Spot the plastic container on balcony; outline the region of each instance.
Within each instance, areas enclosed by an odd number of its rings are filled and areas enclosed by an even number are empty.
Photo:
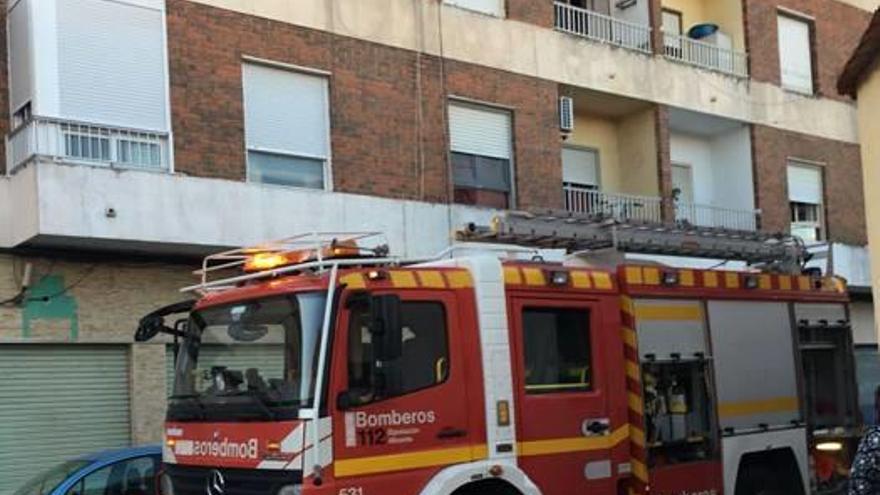
[[[702,39],[710,36],[714,34],[718,31],[719,27],[717,24],[711,23],[702,23],[692,26],[688,31],[688,37],[692,39]]]

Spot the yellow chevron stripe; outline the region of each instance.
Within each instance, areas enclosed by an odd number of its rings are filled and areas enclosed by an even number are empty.
[[[734,289],[739,288],[739,277],[737,273],[725,273],[725,284],[727,288]]]
[[[522,277],[519,268],[515,267],[504,267],[504,278],[505,284],[512,285],[522,285]]]
[[[390,277],[392,284],[395,288],[414,288],[418,286],[414,273],[411,271],[390,271]]]
[[[632,474],[640,481],[644,483],[648,483],[648,472],[646,466],[641,462],[635,459],[631,459],[632,470]]]
[[[694,272],[691,270],[680,270],[679,275],[679,281],[681,286],[688,287],[692,287],[695,285],[695,281]]]
[[[637,337],[635,332],[631,329],[625,327],[622,329],[623,335],[623,340],[626,345],[634,349],[638,348],[637,347]]]
[[[417,273],[423,287],[430,288],[445,288],[445,283],[443,277],[439,271],[418,271]]]
[[[634,316],[634,305],[632,300],[629,296],[623,295],[621,297],[621,308],[623,312],[630,316]]]
[[[597,289],[608,290],[612,289],[613,285],[610,274],[603,272],[592,272],[591,274],[593,279],[594,285]]]
[[[718,276],[717,272],[705,271],[703,274],[703,286],[710,288],[714,288],[718,287]]]
[[[474,285],[469,272],[462,270],[447,272],[445,273],[448,284],[450,289],[470,288]]]
[[[630,441],[640,447],[645,448],[645,435],[643,431],[639,428],[631,425],[630,434]]]
[[[628,392],[628,401],[629,409],[641,415],[643,414],[643,406],[642,401],[640,396],[632,392]]]
[[[628,284],[639,285],[643,284],[642,272],[642,268],[637,266],[627,266],[625,269],[625,277]]]
[[[797,397],[778,397],[769,399],[748,401],[732,402],[728,402],[719,404],[719,416],[726,418],[728,417],[745,416],[769,413],[776,413],[797,411],[799,407],[799,402]]]
[[[346,285],[350,289],[363,289],[367,286],[363,275],[359,273],[352,273],[343,276],[339,278],[340,284]]]
[[[626,361],[625,365],[626,369],[626,375],[630,378],[636,381],[640,381],[640,372],[639,365],[631,361]]]
[[[334,461],[334,472],[337,477],[343,477],[437,466],[447,465],[468,462],[472,460],[486,458],[488,450],[485,444],[470,446],[395,454],[354,458],[350,459],[342,459]]]
[[[580,271],[572,271],[570,275],[573,287],[580,289],[588,289],[592,288],[592,283],[590,278],[588,272]]]
[[[653,306],[642,305],[636,308],[636,317],[641,320],[683,321],[698,321],[702,319],[702,312],[699,305],[683,306]]]
[[[582,436],[543,440],[518,442],[518,455],[523,456],[530,456],[549,455],[563,453],[610,449],[614,447],[629,437],[629,425],[625,425],[616,429],[610,434],[605,436],[587,437]]]
[[[763,274],[759,276],[759,288],[763,290],[770,290],[772,287],[771,276],[769,275]]]
[[[778,278],[779,285],[779,289],[784,290],[791,290],[792,284],[791,277],[787,275],[779,275]]]
[[[643,270],[644,280],[645,285],[655,285],[655,286],[660,284],[660,272],[658,268],[654,267],[648,267]]]
[[[534,268],[524,268],[522,269],[526,284],[532,286],[542,286],[546,285],[545,277],[543,273],[540,269]]]

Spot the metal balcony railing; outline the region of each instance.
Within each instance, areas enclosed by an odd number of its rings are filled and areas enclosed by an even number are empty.
[[[662,222],[661,198],[656,197],[609,193],[602,192],[588,187],[570,184],[564,184],[563,189],[566,209],[571,212],[584,214],[601,215],[623,221],[633,220],[651,222]]]
[[[760,210],[746,210],[726,208],[701,204],[681,202],[675,202],[675,208],[676,220],[686,222],[694,226],[722,228],[747,231],[757,231]]]
[[[746,53],[724,48],[677,34],[664,32],[664,53],[667,58],[706,69],[720,72],[737,77],[743,78],[748,77],[747,57]]]
[[[35,117],[10,133],[6,138],[7,160],[7,171],[11,172],[37,157],[68,163],[163,171],[169,169],[170,156],[168,135],[164,133],[108,126],[104,126],[53,118]]]
[[[587,38],[593,40],[649,54],[652,53],[651,42],[651,27],[622,20],[596,12],[563,3],[555,2],[555,26],[557,30]]]

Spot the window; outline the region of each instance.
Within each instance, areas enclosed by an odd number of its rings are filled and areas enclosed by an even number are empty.
[[[781,83],[783,87],[800,92],[811,94],[814,92],[813,83],[811,29],[811,22],[779,13],[778,18],[778,39],[781,75]]]
[[[597,213],[601,211],[602,205],[602,197],[598,194],[599,184],[599,150],[582,148],[564,147],[562,151],[563,185],[566,209],[573,212],[584,213]]]
[[[65,156],[71,158],[89,161],[97,161],[108,162],[111,160],[110,151],[110,138],[109,133],[96,132],[98,133],[82,132],[63,126],[64,132],[64,142]]]
[[[512,182],[512,159],[511,116],[509,112],[485,107],[460,103],[450,103],[449,110],[450,142],[455,201],[459,203],[485,206],[504,209],[511,206]]]
[[[523,312],[523,348],[525,360],[525,388],[528,393],[539,393],[569,391],[588,391],[593,389],[592,377],[589,311],[584,309],[558,308],[525,308]]]
[[[788,189],[790,209],[791,233],[800,237],[806,241],[811,242],[819,241],[824,239],[823,198],[822,172],[820,167],[802,164],[795,162],[791,162],[788,166]]]
[[[152,495],[155,491],[155,481],[158,464],[158,459],[151,457],[139,457],[113,464],[98,470],[86,476],[67,491],[67,495]]]
[[[443,304],[438,302],[404,301],[401,305],[402,340],[402,356],[388,369],[397,369],[397,377],[384,376],[385,380],[392,379],[400,381],[400,395],[416,391],[444,382],[449,374],[449,358],[446,319]],[[373,370],[373,352],[369,327],[369,311],[356,311],[351,314],[348,337],[348,371],[349,389],[355,391],[368,391],[373,389],[372,385],[376,377],[372,376]],[[361,397],[360,404],[390,398],[384,397]]]
[[[443,0],[445,4],[457,6],[465,9],[474,11],[499,17],[503,17],[505,15],[504,0]]]
[[[144,168],[158,168],[162,166],[161,147],[159,143],[155,141],[132,139],[118,139],[117,144],[117,161],[121,164],[128,166]]]
[[[326,77],[285,70],[252,63],[243,65],[244,101],[248,175],[250,181],[269,184],[322,189],[327,187],[329,172],[329,141],[328,82]]]

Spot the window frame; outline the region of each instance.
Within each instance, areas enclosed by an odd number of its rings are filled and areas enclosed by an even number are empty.
[[[510,188],[507,194],[507,209],[515,209],[518,202],[517,186],[516,147],[516,118],[515,108],[495,103],[452,95],[447,98],[445,109],[446,114],[447,154],[449,180],[451,184],[452,202],[456,204],[464,204],[468,206],[490,208],[494,207],[478,204],[455,203],[454,197],[457,186],[454,176],[453,161],[453,153],[493,159],[502,159],[497,157],[476,154],[471,152],[453,149],[451,137],[452,131],[452,123],[449,115],[451,106],[468,107],[475,110],[498,113],[504,113],[509,120],[510,133],[508,142],[509,158],[506,159],[508,163],[508,173]],[[483,189],[464,186],[462,189],[476,190],[478,191]]]
[[[779,81],[780,87],[784,90],[807,96],[814,96],[818,94],[819,90],[817,59],[817,44],[815,18],[809,15],[796,11],[785,8],[781,6],[777,6],[776,14],[777,40],[777,55],[779,63]],[[783,80],[782,47],[779,43],[779,17],[802,23],[807,26],[808,34],[808,44],[810,67],[810,76],[811,86],[809,92],[804,88],[799,88],[794,86],[786,85]]]
[[[267,187],[291,188],[312,191],[333,191],[333,161],[331,95],[333,78],[331,72],[309,67],[302,66],[246,55],[242,55],[239,66],[240,70],[242,114],[242,129],[244,140],[245,170],[245,182]],[[244,70],[245,65],[253,65],[311,77],[324,78],[325,84],[324,99],[323,103],[326,125],[325,131],[327,145],[326,156],[316,156],[284,150],[263,148],[249,145],[246,125],[247,111],[246,92]],[[275,184],[255,181],[252,175],[252,167],[249,157],[251,151],[259,153],[310,160],[318,160],[323,161],[322,188],[311,188],[303,186]]]
[[[525,396],[539,397],[544,396],[578,394],[597,396],[601,395],[604,381],[598,377],[597,371],[601,366],[596,352],[597,342],[596,336],[597,314],[600,309],[596,304],[577,304],[573,301],[563,300],[533,299],[521,299],[516,306],[518,325],[517,345],[518,349],[518,359],[521,367],[519,392]],[[529,390],[526,377],[527,363],[525,328],[525,313],[530,310],[577,311],[586,314],[588,352],[589,380],[587,388],[574,388],[576,384],[569,388],[561,387],[556,389],[538,390]]]
[[[394,400],[444,385],[450,382],[453,371],[452,362],[451,330],[452,312],[450,308],[450,302],[444,298],[440,298],[436,297],[424,297],[402,298],[401,303],[401,312],[407,303],[422,303],[435,304],[440,307],[443,315],[443,323],[445,347],[446,371],[442,381],[436,382],[395,395],[388,396],[357,403],[352,408],[359,408]],[[341,378],[344,385],[344,390],[351,390],[350,371],[350,340],[351,327],[355,310],[347,310],[345,325],[342,329],[345,353],[342,357],[344,364],[344,372]]]
[[[155,485],[155,476],[161,469],[161,456],[147,453],[100,464],[94,464],[89,467],[88,471],[81,472],[75,477],[66,482],[62,493],[65,495],[72,495],[74,488],[79,488],[79,495],[84,495],[83,490],[85,487],[84,483],[87,478],[105,469],[109,470],[108,477],[108,482],[110,479],[110,474],[122,464],[126,464],[143,459],[148,459],[152,461],[153,467],[153,482]],[[151,478],[146,477],[142,477],[146,481]],[[104,486],[105,493],[108,486]],[[122,473],[124,479],[125,469]]]
[[[826,203],[825,178],[825,163],[812,161],[793,157],[786,157],[786,195],[788,210],[788,218],[789,232],[793,232],[795,226],[815,228],[818,232],[814,242],[825,242],[828,238],[828,231],[825,208]],[[819,186],[820,194],[819,203],[811,203],[800,201],[793,201],[791,197],[791,192],[788,188],[788,178],[789,172],[792,167],[814,169],[819,173]],[[802,204],[816,207],[817,220],[813,221],[796,221],[792,218],[794,215],[794,204]]]
[[[501,10],[497,13],[489,12],[472,7],[466,4],[467,0],[441,0],[442,4],[448,6],[462,9],[471,12],[492,17],[504,19],[507,18],[507,8],[505,0],[497,0]]]

